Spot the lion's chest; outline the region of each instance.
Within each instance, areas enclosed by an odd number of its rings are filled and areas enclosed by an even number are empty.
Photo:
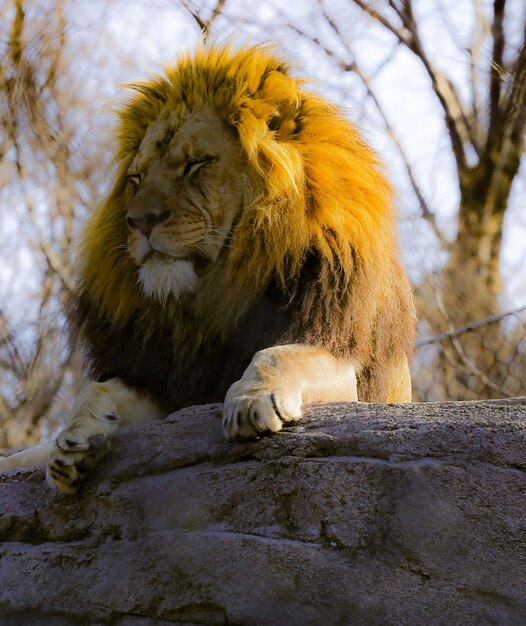
[[[132,387],[145,390],[162,403],[166,411],[175,411],[185,406],[223,401],[226,391],[231,384],[240,378],[256,352],[279,342],[287,335],[290,327],[290,311],[285,307],[282,298],[270,291],[253,307],[227,335],[224,339],[212,338],[196,350],[192,344],[192,323],[188,323],[189,332],[172,333],[168,327],[150,334],[147,341],[141,341],[141,328],[133,321],[124,330],[106,329],[101,333],[99,319],[96,332],[90,332],[90,323],[85,326],[84,336],[91,373],[95,379],[102,380],[117,377]]]

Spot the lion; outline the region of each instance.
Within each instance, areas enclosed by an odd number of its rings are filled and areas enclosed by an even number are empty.
[[[76,402],[71,419],[56,440],[3,459],[0,469],[47,462],[47,481],[60,492],[73,493],[119,430],[157,418],[190,405],[224,402],[223,430],[228,440],[244,440],[275,432],[300,419],[303,405],[315,402],[406,402],[411,400],[410,362],[415,326],[411,288],[399,257],[393,194],[376,153],[364,142],[355,126],[336,108],[293,76],[288,64],[267,47],[201,46],[194,55],[185,55],[163,75],[131,85],[135,93],[119,110],[115,184],[98,210],[87,220],[78,245],[75,292],[68,314],[71,338],[81,341],[91,381]]]

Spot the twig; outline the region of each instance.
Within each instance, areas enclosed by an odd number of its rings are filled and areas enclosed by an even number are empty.
[[[395,35],[399,42],[404,45],[420,59],[433,84],[433,88],[439,100],[445,115],[445,119],[459,173],[465,172],[467,165],[465,143],[471,143],[467,117],[456,89],[449,79],[432,64],[421,42],[417,24],[412,12],[412,6],[409,0],[404,1],[404,10],[397,9],[396,13],[402,20],[402,27],[398,28],[391,23],[388,19],[362,0],[352,0],[355,5]]]
[[[526,310],[526,304],[525,306],[500,314],[488,317],[482,320],[465,325],[418,341],[414,344],[416,349],[435,343],[439,343],[444,340],[456,337],[467,332],[471,332],[479,329],[487,325],[495,323],[500,321],[508,316],[517,315]]]

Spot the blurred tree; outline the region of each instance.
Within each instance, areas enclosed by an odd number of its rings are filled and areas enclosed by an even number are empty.
[[[19,447],[50,436],[69,416],[74,398],[84,383],[78,351],[67,343],[64,332],[63,303],[73,286],[71,247],[79,223],[101,198],[109,181],[107,166],[111,161],[113,115],[109,115],[108,99],[114,98],[118,84],[155,69],[160,49],[172,58],[185,39],[191,19],[168,2],[163,11],[128,0],[98,3],[87,0],[5,0],[0,3],[0,407],[0,447]],[[156,38],[164,34],[163,44]],[[172,20],[166,29],[167,16]]]
[[[29,2],[14,0],[2,4],[0,11],[0,145],[1,255],[3,268],[0,297],[0,447],[13,447],[38,440],[42,420],[51,415],[54,421],[62,416],[81,380],[76,352],[62,339],[63,319],[61,313],[64,294],[72,288],[69,254],[76,216],[93,203],[100,182],[95,175],[99,168],[94,150],[84,147],[86,135],[90,128],[89,110],[82,96],[74,89],[72,55],[68,45],[65,2]],[[86,114],[81,124],[76,116],[80,111]]]

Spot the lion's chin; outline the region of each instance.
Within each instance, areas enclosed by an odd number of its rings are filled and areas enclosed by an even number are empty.
[[[178,299],[183,293],[191,293],[195,291],[197,287],[197,275],[192,262],[187,260],[175,259],[156,255],[148,258],[140,268],[139,273],[138,281],[142,288],[145,295],[157,299],[163,304],[169,296]]]

